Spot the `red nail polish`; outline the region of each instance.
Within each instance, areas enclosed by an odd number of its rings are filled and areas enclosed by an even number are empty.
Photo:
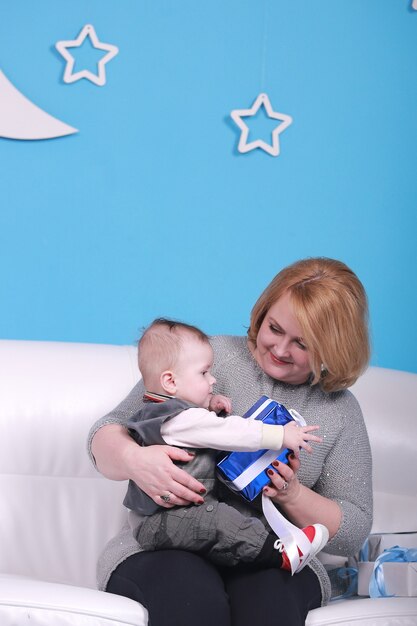
[[[272,462],[272,465],[277,468],[279,466],[279,462],[276,460]]]
[[[206,494],[206,489],[202,489],[198,492],[203,495]]]
[[[273,476],[274,474],[273,470],[269,469],[268,468],[267,473],[269,476]]]

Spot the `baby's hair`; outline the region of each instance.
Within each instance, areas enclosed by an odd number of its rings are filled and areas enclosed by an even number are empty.
[[[145,329],[138,343],[138,365],[144,381],[145,387],[149,387],[157,376],[157,379],[163,371],[174,368],[179,358],[184,339],[191,336],[204,343],[209,343],[209,338],[205,333],[195,326],[178,321],[164,318],[157,318]]]

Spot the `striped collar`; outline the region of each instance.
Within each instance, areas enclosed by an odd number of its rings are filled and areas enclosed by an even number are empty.
[[[175,397],[171,396],[145,391],[144,395],[143,396],[143,401],[146,402],[150,402],[161,403],[174,398]]]

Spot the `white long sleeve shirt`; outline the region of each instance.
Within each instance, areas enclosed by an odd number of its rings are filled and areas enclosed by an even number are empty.
[[[215,412],[200,408],[190,408],[165,421],[161,429],[161,434],[165,442],[170,445],[200,448],[209,448],[228,451],[256,451],[262,449],[280,450],[283,445],[284,431],[283,426],[266,424],[260,421],[235,415],[230,415],[224,418],[218,416]]]

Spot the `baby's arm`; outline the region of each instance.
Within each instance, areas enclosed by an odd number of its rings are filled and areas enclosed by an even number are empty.
[[[283,447],[284,426],[265,424],[259,420],[248,419],[233,415],[224,418],[217,416],[215,412],[200,408],[190,408],[165,421],[161,428],[161,435],[165,442],[171,445],[200,448],[209,448],[230,451],[256,451],[262,449],[270,449],[279,450]]]

